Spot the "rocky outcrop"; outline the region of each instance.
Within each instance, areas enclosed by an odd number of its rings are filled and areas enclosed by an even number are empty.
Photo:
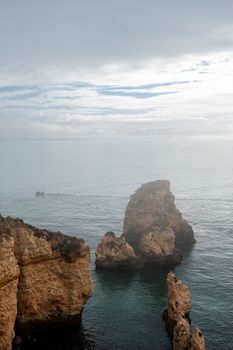
[[[2,225],[2,220],[0,217],[0,350],[6,350],[11,349],[12,343],[14,336],[14,328],[17,312],[17,293],[19,274],[20,271],[14,253],[14,241],[13,237],[8,234],[7,226]]]
[[[137,258],[132,247],[127,243],[124,237],[116,237],[113,232],[107,232],[97,247],[96,254],[99,257],[96,261],[96,266],[100,268],[110,269],[115,268],[123,268],[127,266],[135,266],[137,263]]]
[[[132,195],[126,209],[123,230],[123,235],[129,244],[130,243],[135,249],[140,251],[140,243],[144,240],[145,234],[159,232],[163,235],[166,231],[166,237],[169,237],[169,250],[177,248],[182,249],[186,246],[190,246],[195,242],[193,230],[176,207],[175,202],[175,198],[170,189],[170,184],[168,180],[160,180],[144,184]],[[164,241],[162,238],[159,245]],[[160,248],[163,249],[163,244]]]
[[[115,234],[111,240],[115,242],[114,249],[110,249],[110,245],[106,243],[106,235],[98,246],[96,252],[96,266],[99,268],[116,268],[120,267],[139,268],[147,266],[156,266],[177,265],[182,259],[182,252],[191,246],[195,242],[193,230],[176,207],[174,195],[171,193],[169,181],[165,180],[160,180],[148,183],[141,186],[131,197],[126,209],[122,236],[117,238]],[[131,252],[131,259],[126,258],[125,251]],[[121,251],[122,247],[124,251]]]
[[[164,311],[163,316],[166,326],[167,331],[169,335],[172,340],[174,350],[205,350],[205,341],[201,331],[197,326],[193,331],[191,328],[191,320],[189,316],[192,306],[191,298],[191,294],[189,288],[179,280],[175,276],[171,271],[167,276],[168,294],[168,308]]]
[[[40,230],[26,224],[22,220],[0,217],[0,335],[0,350],[7,350],[12,348],[12,342],[15,334],[23,336],[35,331],[50,327],[55,327],[68,322],[74,323],[79,322],[83,306],[92,294],[92,283],[90,269],[90,256],[89,249],[84,241],[75,237],[71,237],[45,230]]]

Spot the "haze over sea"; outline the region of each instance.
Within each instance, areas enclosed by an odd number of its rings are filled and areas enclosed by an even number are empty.
[[[29,349],[49,349],[74,350],[81,349],[112,350],[169,350],[170,346],[161,317],[167,301],[165,277],[167,272],[111,273],[107,272],[95,272],[94,261],[94,249],[104,233],[109,230],[121,234],[125,209],[130,195],[143,183],[159,179],[170,179],[171,188],[176,197],[176,204],[193,228],[197,242],[193,249],[184,259],[181,265],[175,268],[176,275],[191,288],[193,302],[192,321],[201,327],[209,350],[231,350],[233,342],[233,292],[233,157],[233,140],[229,139],[156,138],[148,137],[109,139],[0,141],[0,214],[21,217],[27,222],[42,228],[57,230],[84,238],[91,248],[93,262],[92,264],[95,289],[92,297],[84,308],[81,334],[75,330],[70,331],[68,336],[59,331],[52,337],[30,342]],[[42,198],[35,198],[35,191],[44,191],[46,195]]]

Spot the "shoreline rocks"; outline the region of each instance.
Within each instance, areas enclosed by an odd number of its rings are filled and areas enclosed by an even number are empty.
[[[7,218],[0,216],[0,254],[1,258],[0,265],[0,350],[10,350],[15,335],[24,337],[32,332],[39,331],[48,327],[57,327],[64,323],[79,323],[83,307],[92,293],[92,281],[90,269],[90,254],[88,246],[82,239],[67,236],[60,233],[37,229],[19,219]]]
[[[205,350],[205,341],[201,331],[197,326],[192,331],[191,326],[191,320],[189,315],[192,308],[191,295],[189,288],[179,280],[176,277],[171,271],[167,276],[168,296],[168,308],[164,310],[163,317],[169,337],[171,338],[173,346],[173,350]]]
[[[182,253],[191,247],[195,243],[194,234],[192,228],[182,216],[179,210],[176,208],[174,195],[170,192],[170,183],[166,180],[160,180],[147,183],[138,188],[135,193],[131,196],[126,209],[122,237],[117,237],[113,232],[111,239],[107,233],[97,247],[96,252],[96,267],[104,269],[129,268],[139,269],[150,266],[157,267],[170,266],[174,266],[180,263],[182,259]]]

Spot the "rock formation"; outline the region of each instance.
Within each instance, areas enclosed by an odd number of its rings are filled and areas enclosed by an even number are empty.
[[[174,274],[170,272],[167,277],[168,293],[168,307],[163,314],[163,318],[165,322],[167,331],[169,335],[172,340],[174,350],[205,350],[205,341],[201,331],[197,326],[193,331],[191,328],[191,320],[189,316],[192,307],[191,298],[191,294],[189,288],[176,278]]]
[[[48,327],[56,327],[63,323],[69,322],[74,323],[79,322],[83,306],[92,294],[92,282],[90,268],[90,256],[89,249],[84,241],[75,237],[71,237],[45,230],[40,230],[26,224],[22,220],[0,217],[0,332],[0,350],[10,350],[15,334],[22,336],[26,335],[33,331],[41,330]]]
[[[116,237],[113,232],[107,232],[103,238],[101,242],[97,247],[96,252],[98,259],[96,262],[98,267],[107,268],[119,268],[127,266],[133,266],[137,263],[137,259],[133,249],[126,241],[124,237]]]
[[[174,265],[179,263],[182,259],[182,252],[191,246],[195,242],[193,230],[176,207],[174,195],[171,193],[169,181],[165,180],[159,180],[142,185],[131,197],[126,209],[124,222],[123,233],[122,237],[117,237],[113,234],[111,238],[105,236],[98,246],[96,252],[96,266],[99,268],[115,268],[119,267],[140,268],[149,265],[157,266]]]
[[[170,184],[168,180],[160,180],[148,183],[141,186],[131,197],[126,209],[123,230],[123,235],[129,243],[133,246],[136,251],[140,246],[141,241],[144,241],[145,234],[155,233],[156,236],[165,234],[168,245],[165,244],[165,249],[169,254],[168,249],[172,254],[172,247],[181,248],[192,245],[195,242],[193,230],[176,207],[174,195],[170,192]],[[164,249],[161,243],[166,241],[163,239],[158,243],[162,250]],[[158,239],[154,239],[152,234],[152,242]]]

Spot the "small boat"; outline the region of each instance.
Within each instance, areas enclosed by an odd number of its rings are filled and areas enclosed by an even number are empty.
[[[36,197],[45,197],[45,193],[40,191],[37,191],[35,194]]]

